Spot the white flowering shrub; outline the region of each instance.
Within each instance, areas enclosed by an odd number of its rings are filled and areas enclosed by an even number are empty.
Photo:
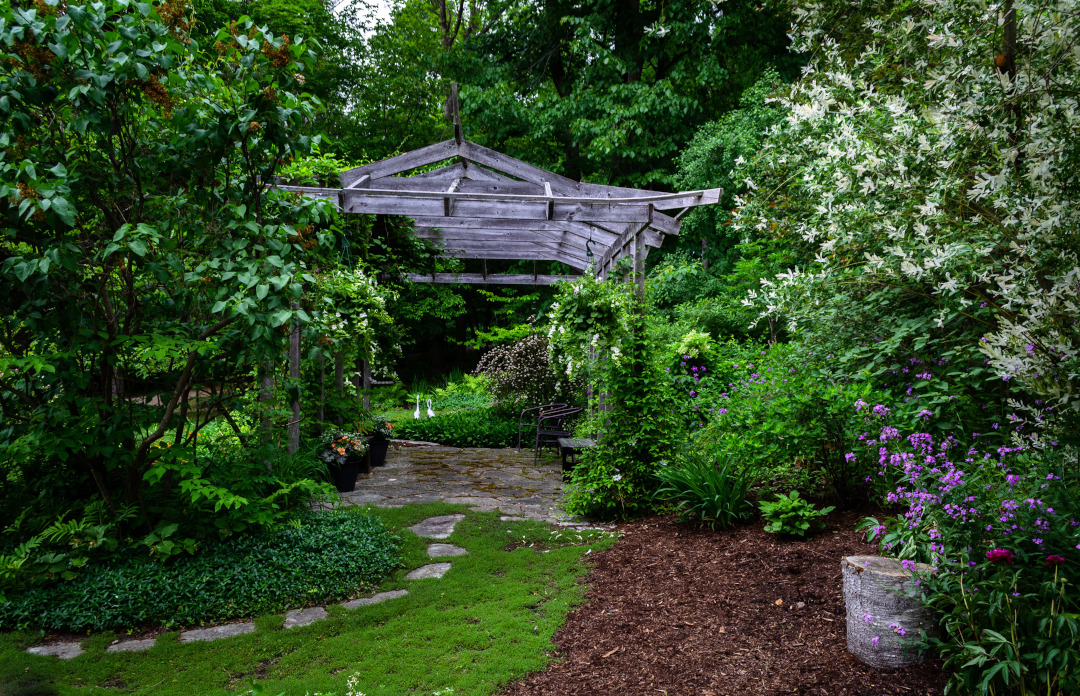
[[[979,385],[995,371],[997,387],[979,386],[985,399],[1003,401],[1027,394],[1041,401],[1040,417],[1061,413],[1074,419],[1080,396],[1077,319],[1079,202],[1080,95],[1080,16],[1073,2],[986,3],[975,0],[920,0],[909,3],[868,2],[857,5],[831,0],[797,7],[792,45],[810,58],[800,81],[776,99],[788,112],[787,120],[773,128],[759,158],[740,169],[747,191],[739,200],[734,226],[743,238],[768,237],[787,241],[813,261],[764,281],[748,300],[767,318],[784,320],[795,335],[810,333],[844,349],[862,368],[882,372],[899,356],[950,361],[968,385]]]

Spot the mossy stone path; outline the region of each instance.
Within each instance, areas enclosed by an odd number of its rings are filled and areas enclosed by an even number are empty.
[[[482,511],[499,511],[505,515],[549,522],[565,521],[567,517],[559,507],[562,489],[562,466],[556,459],[546,458],[534,465],[532,450],[464,448],[431,445],[410,446],[395,441],[388,451],[385,465],[374,469],[370,474],[361,475],[354,491],[340,494],[343,500],[351,504],[399,507],[407,504],[439,501],[466,504]]]

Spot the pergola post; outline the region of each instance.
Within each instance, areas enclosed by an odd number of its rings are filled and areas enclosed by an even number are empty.
[[[368,360],[362,360],[362,404],[365,411],[370,411],[371,407],[371,396],[372,378],[371,365]]]
[[[289,357],[289,377],[297,382],[300,378],[300,365],[301,351],[300,320],[296,316],[293,320],[292,330],[290,334]],[[288,441],[287,450],[289,454],[293,454],[299,450],[301,409],[298,395],[292,402],[292,418],[288,425]],[[298,303],[292,303],[291,309],[295,312],[299,307]]]

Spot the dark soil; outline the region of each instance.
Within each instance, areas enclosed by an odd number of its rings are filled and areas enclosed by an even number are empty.
[[[845,612],[841,589],[841,557],[876,552],[854,528],[862,516],[853,512],[832,513],[827,531],[805,541],[782,540],[764,532],[762,521],[716,532],[677,523],[672,517],[651,518],[619,526],[623,538],[609,550],[591,557],[595,566],[587,578],[589,601],[568,616],[566,626],[555,636],[557,662],[507,689],[502,696],[636,696],[640,695],[753,696],[885,696],[942,694],[947,677],[931,660],[922,666],[893,671],[876,670],[863,664],[846,651]]]

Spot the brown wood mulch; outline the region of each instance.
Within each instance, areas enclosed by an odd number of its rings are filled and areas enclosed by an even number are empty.
[[[876,552],[854,528],[863,515],[853,512],[833,512],[826,531],[806,541],[786,541],[764,532],[761,520],[718,532],[677,523],[673,517],[652,518],[621,525],[622,539],[607,551],[591,555],[595,567],[588,576],[588,601],[569,615],[565,627],[555,636],[557,660],[547,669],[506,688],[502,696],[655,696],[659,695],[735,696],[795,694],[802,696],[894,696],[942,693],[947,678],[932,659],[920,666],[893,671],[877,670],[864,665],[847,652],[840,561],[843,556]]]

